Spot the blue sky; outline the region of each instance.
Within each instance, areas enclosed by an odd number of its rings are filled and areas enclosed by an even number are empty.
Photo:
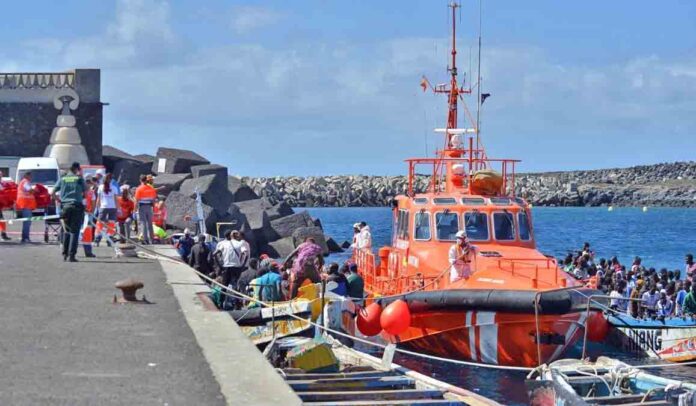
[[[442,141],[431,130],[445,123],[445,99],[419,91],[420,76],[425,73],[433,83],[445,82],[448,40],[447,1],[264,1],[65,0],[4,3],[1,33],[0,72],[65,70],[77,67],[102,68],[102,100],[111,104],[105,108],[104,142],[134,153],[153,153],[158,145],[192,149],[242,175],[404,174],[403,158],[430,153]],[[483,90],[492,94],[483,107],[482,130],[489,156],[520,158],[523,171],[597,168],[693,159],[696,145],[696,1],[632,1],[484,0]],[[478,2],[462,1],[459,71],[468,71],[470,46],[476,46]]]

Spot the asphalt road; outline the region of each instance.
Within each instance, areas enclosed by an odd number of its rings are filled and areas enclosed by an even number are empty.
[[[113,251],[104,247],[94,250],[99,257],[87,260],[78,254],[78,264],[63,262],[58,246],[39,243],[20,245],[16,233],[13,242],[0,244],[0,405],[223,405],[225,401],[206,361],[157,262],[135,258],[112,259]],[[138,296],[146,295],[151,305],[112,304],[113,295],[121,292],[114,288],[114,282],[132,276],[144,282],[145,288],[140,290]],[[10,230],[17,231],[17,226],[13,225]],[[31,236],[36,242],[42,238]]]

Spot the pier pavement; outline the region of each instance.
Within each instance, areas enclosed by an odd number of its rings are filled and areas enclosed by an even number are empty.
[[[95,249],[97,258],[88,259],[78,256],[79,263],[63,262],[58,245],[38,243],[20,245],[16,239],[0,246],[0,405],[150,405],[299,404],[298,399],[227,314],[206,310],[195,293],[208,290],[183,264],[137,258],[113,259],[113,250],[105,247]],[[138,298],[144,294],[153,304],[113,304],[113,296],[121,293],[114,288],[114,282],[131,276],[142,281],[146,287],[138,291]]]

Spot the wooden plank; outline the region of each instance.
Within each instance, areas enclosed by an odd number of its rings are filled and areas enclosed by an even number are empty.
[[[350,372],[328,373],[311,373],[289,374],[284,375],[286,380],[311,380],[322,379],[345,378],[358,378],[373,377],[396,376],[396,373],[389,371],[363,371],[361,372]]]
[[[430,399],[442,399],[444,391],[438,390],[430,390],[406,389],[404,390],[386,390],[364,391],[349,391],[327,392],[303,392],[297,393],[304,402],[316,402],[360,400],[377,400]]]
[[[358,401],[341,401],[319,402],[305,402],[304,405],[319,406],[369,406],[392,405],[397,405],[440,406],[448,405],[455,406],[467,405],[460,401],[455,400],[437,399],[421,399],[419,400],[386,400],[376,401],[372,400]]]
[[[388,377],[360,378],[352,379],[314,380],[310,380],[286,381],[291,388],[296,391],[329,391],[352,390],[365,390],[387,388],[396,388],[401,389],[414,387],[415,382],[413,379],[399,376],[394,377],[389,376]]]

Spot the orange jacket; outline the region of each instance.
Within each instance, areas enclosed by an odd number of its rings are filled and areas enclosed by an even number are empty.
[[[149,204],[153,204],[157,198],[157,192],[153,187],[148,184],[141,184],[136,190],[135,194],[135,198],[139,205],[144,203]]]
[[[120,224],[126,221],[132,214],[134,210],[134,203],[129,199],[125,199],[118,195],[117,200],[119,209],[117,215],[117,219]]]
[[[19,210],[26,209],[35,210],[37,207],[36,199],[34,195],[33,189],[31,189],[27,192],[25,189],[27,184],[30,183],[28,179],[22,179],[19,184],[17,192],[16,208]]]
[[[93,213],[94,211],[94,207],[96,199],[95,192],[91,189],[87,189],[85,195],[85,211],[89,213]]]

